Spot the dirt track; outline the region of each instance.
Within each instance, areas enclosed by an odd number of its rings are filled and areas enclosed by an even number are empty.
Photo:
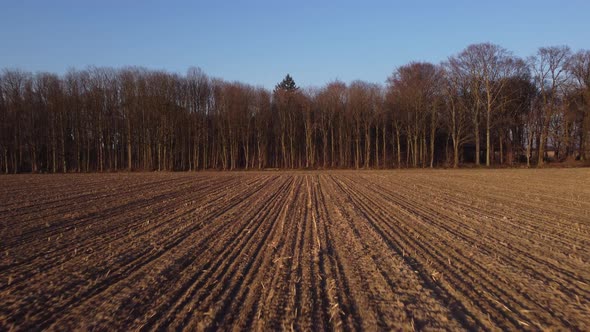
[[[590,169],[551,169],[547,170],[498,170],[345,172],[191,173],[2,176],[0,182],[0,328],[67,330],[76,329],[247,329],[267,330],[288,329],[434,329],[533,330],[555,328],[578,330],[590,329]]]

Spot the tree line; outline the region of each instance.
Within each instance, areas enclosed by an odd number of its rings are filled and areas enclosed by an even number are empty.
[[[497,44],[484,43],[471,45],[439,64],[412,62],[395,69],[384,85],[358,81],[347,84],[337,80],[319,88],[299,88],[289,74],[272,91],[243,83],[211,78],[198,68],[190,68],[185,75],[133,67],[119,69],[90,67],[84,70],[71,70],[63,75],[4,69],[0,75],[0,169],[5,173],[32,172],[81,172],[131,170],[188,171],[212,169],[323,168],[457,167],[463,164],[541,166],[548,161],[587,160],[590,154],[590,50],[573,52],[566,46],[540,48],[535,55],[522,59]]]

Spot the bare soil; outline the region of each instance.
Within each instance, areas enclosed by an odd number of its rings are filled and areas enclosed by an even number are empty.
[[[182,329],[189,330],[384,330],[530,330],[549,329],[588,330],[590,326],[590,169],[583,169],[507,170],[441,170],[201,173],[143,173],[0,176],[0,330]]]

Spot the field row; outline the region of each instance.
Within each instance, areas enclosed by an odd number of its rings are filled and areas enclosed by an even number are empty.
[[[14,327],[20,330],[127,329],[158,330],[162,328],[200,330],[236,328],[266,330],[289,329],[303,330],[316,329],[374,330],[379,329],[565,329],[584,330],[590,326],[590,190],[590,171],[582,169],[542,170],[383,171],[95,174],[91,175],[29,175],[0,177],[0,331]]]

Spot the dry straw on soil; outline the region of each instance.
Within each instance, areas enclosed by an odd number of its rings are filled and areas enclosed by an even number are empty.
[[[268,330],[287,329],[483,329],[560,329],[587,330],[590,325],[590,171],[586,169],[544,170],[482,170],[442,171],[205,173],[54,175],[21,175],[0,177],[0,328],[69,330],[74,329],[187,329],[228,328]]]

